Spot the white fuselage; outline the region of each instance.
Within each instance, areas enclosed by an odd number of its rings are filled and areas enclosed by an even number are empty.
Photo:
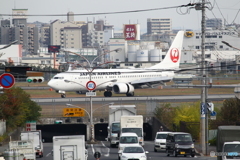
[[[48,83],[49,86],[55,90],[72,91],[89,91],[86,87],[87,82],[91,80],[95,82],[96,86],[96,90],[102,90],[106,89],[107,86],[111,86],[115,83],[121,82],[122,83],[127,83],[138,80],[151,78],[167,77],[171,78],[174,76],[174,72],[172,71],[157,72],[156,70],[152,70],[136,69],[96,69],[91,73],[90,73],[85,70],[77,70],[69,71],[55,75]],[[115,82],[110,82],[113,80],[118,80]],[[90,76],[89,74],[91,74],[91,78]],[[64,81],[67,80],[68,82]]]

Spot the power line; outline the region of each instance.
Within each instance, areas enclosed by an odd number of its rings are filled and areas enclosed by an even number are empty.
[[[175,8],[184,7],[188,7],[193,6],[196,4],[194,3],[189,3],[185,5],[175,6],[170,7],[156,8],[149,9],[135,10],[126,11],[110,12],[104,12],[90,13],[74,14],[74,16],[78,16],[95,15],[110,14],[114,14],[131,13],[144,12],[149,11],[162,10]],[[37,14],[35,15],[31,14],[27,14],[23,16],[67,16],[67,14]],[[14,14],[0,14],[2,16],[18,16],[20,15]]]

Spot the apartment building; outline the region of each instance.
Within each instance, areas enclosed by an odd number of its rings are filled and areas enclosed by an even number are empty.
[[[39,39],[40,43],[40,47],[48,47],[49,44],[50,46],[50,24],[42,24],[42,26],[40,28],[40,41]]]
[[[213,18],[209,19],[206,19],[206,28],[218,29],[222,29],[223,25],[222,20],[221,18]]]
[[[82,35],[83,47],[96,47],[104,45],[104,25],[100,23],[94,24],[94,23],[90,21],[85,25],[84,25],[81,27],[82,31]]]
[[[1,20],[0,33],[0,44],[8,44],[13,41],[16,40],[18,40],[18,44],[21,44],[22,46],[23,51],[23,55],[28,55],[28,54],[32,55],[36,55],[38,51],[39,47],[39,40],[38,42],[39,36],[39,32],[38,27],[32,24],[27,24],[27,9],[13,9],[12,12],[13,15],[12,24],[11,24],[10,20]]]
[[[81,27],[76,24],[72,22],[58,20],[54,20],[50,25],[50,44],[53,45],[60,45],[62,49],[63,48],[82,48],[82,44],[81,35],[82,35],[81,31]]]
[[[148,18],[147,21],[147,34],[155,34],[153,33],[158,34],[163,33],[167,31],[170,32],[172,29],[172,22],[170,18]]]

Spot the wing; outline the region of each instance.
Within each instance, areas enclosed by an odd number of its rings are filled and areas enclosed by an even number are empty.
[[[172,77],[155,77],[151,78],[144,78],[137,80],[135,80],[131,82],[128,82],[133,85],[146,84],[152,83],[153,84],[168,82],[170,82],[172,79]]]

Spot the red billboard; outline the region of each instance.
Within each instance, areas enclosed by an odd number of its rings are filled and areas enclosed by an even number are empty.
[[[61,48],[60,45],[48,45],[48,53],[54,53],[58,52],[59,54],[59,49]]]
[[[125,40],[139,40],[138,37],[138,30],[136,24],[127,24],[129,25],[124,25],[124,34]]]

